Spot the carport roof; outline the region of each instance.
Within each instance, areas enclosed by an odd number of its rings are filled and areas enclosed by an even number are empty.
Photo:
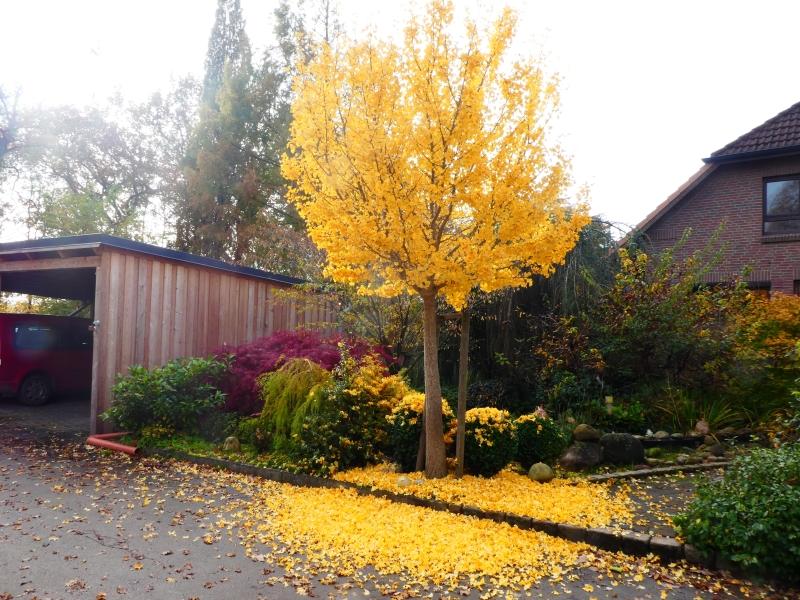
[[[83,235],[0,243],[0,260],[22,260],[35,257],[40,258],[49,253],[54,257],[59,257],[62,251],[74,256],[73,251],[96,248],[102,246],[151,255],[162,258],[220,270],[265,280],[288,284],[296,284],[305,283],[302,279],[276,274],[258,269],[230,264],[220,260],[200,256],[105,234],[89,234]]]

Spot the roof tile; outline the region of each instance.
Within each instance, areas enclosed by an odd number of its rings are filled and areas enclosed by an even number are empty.
[[[705,162],[717,162],[757,154],[773,154],[791,150],[800,150],[800,101],[713,153]]]

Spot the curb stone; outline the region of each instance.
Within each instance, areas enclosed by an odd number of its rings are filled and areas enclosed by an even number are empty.
[[[140,449],[143,457],[168,458],[229,471],[302,487],[317,488],[351,489],[360,495],[382,498],[399,503],[499,522],[508,524],[524,530],[534,530],[571,541],[586,543],[605,550],[617,551],[636,556],[655,555],[667,562],[684,559],[691,563],[715,569],[731,568],[729,563],[714,555],[706,556],[691,545],[683,544],[674,538],[647,535],[643,533],[613,528],[591,528],[537,519],[521,515],[480,509],[476,507],[387,491],[343,481],[240,463],[226,459],[197,456],[174,450],[156,449]]]
[[[681,472],[693,472],[711,470],[726,467],[730,464],[730,461],[721,461],[717,462],[689,465],[679,465],[627,471],[623,471],[605,474],[593,475],[586,477],[586,481],[595,483],[619,479],[634,478],[643,478],[660,475]]]

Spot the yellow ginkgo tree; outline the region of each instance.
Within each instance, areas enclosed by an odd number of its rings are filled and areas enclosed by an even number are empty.
[[[549,123],[557,107],[557,86],[535,60],[509,59],[517,18],[507,8],[484,35],[475,23],[467,23],[464,32],[455,32],[452,2],[432,0],[422,17],[409,20],[401,44],[375,40],[321,46],[311,61],[299,66],[295,81],[289,149],[282,163],[282,173],[293,183],[288,194],[304,219],[313,242],[327,254],[326,274],[337,281],[360,285],[360,292],[392,296],[404,292],[418,293],[424,304],[425,442],[425,471],[428,478],[447,475],[442,429],[436,312],[437,297],[442,297],[458,311],[472,288],[488,291],[531,284],[533,274],[549,274],[573,246],[587,218],[582,207],[569,207],[563,198],[569,183],[568,162],[551,139]]]

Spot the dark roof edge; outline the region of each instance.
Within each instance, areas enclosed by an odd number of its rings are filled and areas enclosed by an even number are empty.
[[[800,153],[800,145],[793,145],[780,148],[776,148],[765,150],[738,153],[721,155],[717,156],[713,155],[702,159],[706,164],[716,164],[741,161],[750,160],[796,154]]]
[[[703,165],[685,182],[674,192],[645,217],[640,223],[619,240],[617,247],[623,247],[634,235],[648,230],[670,210],[682,200],[693,190],[699,185],[716,169],[717,165],[708,163]]]
[[[102,245],[200,266],[216,269],[236,274],[287,284],[298,284],[307,283],[303,279],[277,274],[250,267],[241,266],[230,264],[220,260],[200,256],[189,253],[122,238],[105,234],[87,234],[83,235],[0,243],[0,252],[34,250],[46,250],[50,248],[60,248],[72,246]]]

